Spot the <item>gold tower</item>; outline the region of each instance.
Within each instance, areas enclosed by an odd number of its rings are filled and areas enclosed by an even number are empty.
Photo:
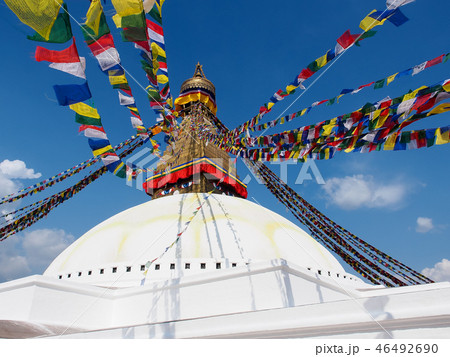
[[[210,132],[215,134],[217,129],[215,114],[217,109],[215,99],[215,86],[205,76],[201,65],[197,64],[193,77],[184,81],[181,87],[180,95],[175,101],[175,110],[179,112],[182,121],[178,129],[173,132],[173,141],[169,143],[153,176],[147,179],[144,185],[146,192],[154,199],[169,195],[181,193],[205,193],[209,192],[220,193],[246,198],[247,194],[246,185],[241,182],[236,174],[236,170],[228,154],[215,145],[204,140],[202,134]]]

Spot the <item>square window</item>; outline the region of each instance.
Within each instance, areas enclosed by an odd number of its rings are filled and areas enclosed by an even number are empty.
[[[318,274],[321,275],[321,270],[318,270]]]
[[[145,265],[141,265],[140,268],[141,271],[145,271]]]
[[[173,263],[170,264],[170,268],[171,270],[175,269],[175,264]]]
[[[190,269],[190,263],[185,263],[185,269]]]
[[[117,271],[117,267],[113,267],[112,269],[112,273],[116,273]]]
[[[59,275],[58,278],[61,279],[62,279],[62,275]]]
[[[216,269],[221,269],[221,263],[216,263]]]
[[[100,269],[100,274],[104,274],[104,269],[102,269],[104,268]]]
[[[131,267],[129,266],[130,267],[126,267],[126,272],[131,272]]]
[[[206,269],[206,263],[201,263],[200,266],[201,269]]]
[[[70,278],[71,276],[71,274],[68,274],[67,277]]]
[[[237,263],[232,263],[232,267],[236,267],[237,265]]]
[[[92,271],[88,271],[88,275],[92,275]]]
[[[339,273],[335,274],[338,276],[336,277],[339,277]]]
[[[160,264],[156,264],[155,266],[155,270],[160,270]]]
[[[81,276],[82,274],[82,272],[78,272],[78,276]]]

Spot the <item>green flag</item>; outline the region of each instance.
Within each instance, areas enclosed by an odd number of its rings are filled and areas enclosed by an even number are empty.
[[[73,36],[71,27],[70,23],[70,19],[67,10],[67,5],[63,3],[63,12],[59,13],[50,32],[49,39],[47,40],[36,32],[33,36],[27,36],[27,39],[40,42],[59,43],[64,43],[70,40]]]

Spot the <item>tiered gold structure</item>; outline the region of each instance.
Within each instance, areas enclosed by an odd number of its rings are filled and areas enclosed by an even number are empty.
[[[179,193],[204,193],[211,192],[246,197],[245,185],[240,182],[235,169],[228,154],[213,144],[207,142],[201,138],[201,131],[209,131],[216,134],[216,128],[214,124],[214,115],[208,107],[200,99],[183,104],[179,113],[183,119],[178,130],[174,131],[173,137],[174,141],[168,145],[154,175],[147,180],[145,190],[153,199]],[[197,64],[193,77],[185,81],[181,86],[180,97],[185,93],[197,90],[203,91],[206,89],[208,93],[213,95],[215,101],[215,86],[205,77],[201,65]],[[168,182],[162,186],[152,184],[161,179],[168,181],[174,181],[173,177],[183,170],[193,165],[197,168],[193,169],[198,171],[198,165],[202,166],[201,172],[181,178],[177,178],[175,182]],[[215,174],[203,171],[211,170],[214,165]],[[234,184],[225,181],[231,180]],[[174,175],[171,180],[169,175]]]

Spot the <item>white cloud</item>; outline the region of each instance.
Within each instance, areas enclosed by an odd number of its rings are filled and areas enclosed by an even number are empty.
[[[28,265],[25,257],[19,255],[13,256],[7,256],[3,254],[0,257],[0,266],[1,268],[0,277],[3,280],[10,280],[14,279],[28,275],[31,271]]]
[[[41,173],[35,173],[33,169],[27,168],[25,162],[19,160],[15,160],[11,161],[6,159],[0,163],[0,174],[6,178],[17,179],[32,179],[41,177]]]
[[[0,173],[0,198],[12,193],[17,192],[20,188],[21,187],[19,183],[8,178],[2,175],[1,171]]]
[[[0,163],[0,198],[12,193],[16,192],[23,187],[17,179],[33,179],[41,177],[41,173],[35,173],[33,169],[27,168],[25,162],[18,160],[9,161],[11,160],[6,159]]]
[[[437,282],[442,281],[450,281],[450,261],[444,258],[439,262],[434,265],[434,267],[430,268],[426,268],[422,270],[422,274],[428,277]]]
[[[423,217],[418,217],[416,223],[417,223],[416,228],[416,232],[423,233],[424,233],[428,232],[434,228],[434,226],[431,218]]]
[[[327,180],[322,187],[325,191],[327,195],[327,199],[332,203],[344,209],[350,210],[362,207],[376,208],[385,207],[395,208],[402,201],[406,194],[406,187],[401,184],[385,184],[375,181],[373,177],[369,175],[354,175],[341,178],[336,177]]]
[[[13,236],[1,243],[0,260],[0,281],[5,281],[22,277],[34,274],[41,274],[56,257],[61,252],[72,242],[74,241],[74,237],[61,229],[40,229],[22,233]]]
[[[29,263],[33,268],[45,267],[74,240],[74,237],[61,229],[40,229],[33,231],[24,233],[22,245]]]

